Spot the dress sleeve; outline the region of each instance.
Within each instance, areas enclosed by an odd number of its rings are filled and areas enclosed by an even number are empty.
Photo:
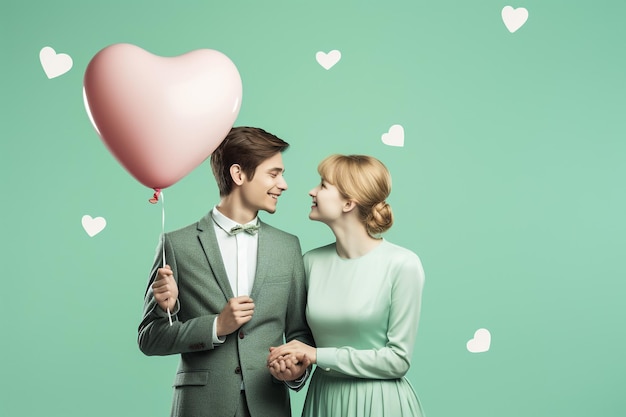
[[[356,349],[348,347],[317,348],[317,365],[326,370],[332,370],[355,377],[375,379],[392,379],[399,378],[405,375],[409,368],[416,337],[421,307],[421,302],[424,279],[424,272],[419,258],[414,255],[401,260],[396,267],[391,269],[391,297],[386,346],[379,349]]]

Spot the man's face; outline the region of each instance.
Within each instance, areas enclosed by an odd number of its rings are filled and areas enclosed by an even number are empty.
[[[245,179],[241,189],[242,193],[243,204],[249,209],[253,211],[264,210],[270,213],[275,213],[278,198],[288,187],[286,182],[283,176],[284,172],[284,167],[281,153],[278,153],[264,161],[256,168],[254,176],[252,180]]]

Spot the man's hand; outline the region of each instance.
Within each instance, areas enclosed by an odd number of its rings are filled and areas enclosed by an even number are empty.
[[[303,362],[316,363],[316,356],[317,352],[315,347],[310,346],[297,340],[293,340],[278,347],[270,347],[270,353],[268,357],[268,365],[274,366],[274,362],[289,359],[295,363]]]
[[[275,360],[270,364],[268,361],[268,368],[271,374],[277,379],[283,381],[293,381],[305,374],[307,367],[311,365],[311,363],[305,355],[303,362],[293,358],[286,358]]]
[[[165,267],[157,269],[157,276],[152,286],[154,297],[161,309],[165,311],[169,310],[172,311],[175,307],[178,295],[178,289],[176,281],[174,280],[173,273],[169,265],[165,265]]]
[[[231,298],[221,312],[217,318],[216,325],[217,336],[220,337],[233,333],[243,325],[251,320],[253,315],[255,306],[252,299],[248,296],[241,296],[239,297]]]

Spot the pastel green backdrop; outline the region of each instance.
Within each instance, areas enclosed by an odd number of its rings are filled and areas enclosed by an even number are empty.
[[[285,156],[289,191],[281,198],[277,215],[261,214],[264,221],[300,235],[304,251],[332,240],[326,226],[308,221],[309,190],[317,181],[316,164],[329,153],[365,153],[378,157],[389,166],[395,181],[390,201],[397,219],[387,238],[420,254],[427,275],[421,324],[409,377],[429,417],[484,416],[626,416],[625,310],[626,278],[623,260],[626,204],[624,191],[626,139],[625,24],[626,3],[617,1],[432,1],[176,1],[101,1],[3,2],[0,8],[2,159],[2,340],[0,348],[0,416],[166,416],[169,412],[176,357],[144,357],[135,345],[147,276],[161,228],[161,208],[147,203],[151,191],[137,183],[109,154],[89,123],[82,102],[82,77],[90,58],[107,44],[129,42],[161,56],[173,56],[202,47],[220,50],[236,63],[243,81],[243,103],[236,125],[262,126],[293,144]],[[196,221],[218,200],[209,167],[205,163],[165,192],[168,231]],[[72,70],[48,80],[39,61],[39,51],[47,45],[74,58]],[[527,8],[529,20],[513,34],[503,24],[500,11],[508,5]],[[489,330],[492,338],[488,352],[471,354],[465,345],[481,327]],[[82,215],[105,217],[108,226],[91,238],[81,226]],[[405,128],[404,147],[384,145],[380,137],[397,123]],[[341,60],[327,71],[315,61],[317,51],[341,50]],[[293,395],[294,414],[298,415],[305,394]]]

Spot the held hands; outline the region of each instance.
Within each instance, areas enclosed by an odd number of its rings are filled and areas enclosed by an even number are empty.
[[[217,318],[216,325],[217,336],[220,337],[233,333],[243,325],[251,320],[253,315],[255,306],[252,299],[248,296],[238,296],[240,297],[231,298],[218,316]]]
[[[171,311],[175,308],[178,295],[178,289],[176,281],[174,280],[173,273],[169,265],[165,265],[165,267],[157,269],[157,276],[152,286],[154,297],[161,309],[165,311],[169,310]]]
[[[297,340],[293,340],[278,347],[270,347],[270,353],[268,357],[268,367],[272,375],[279,380],[290,381],[297,379],[305,373],[307,367],[316,362],[316,349]]]

